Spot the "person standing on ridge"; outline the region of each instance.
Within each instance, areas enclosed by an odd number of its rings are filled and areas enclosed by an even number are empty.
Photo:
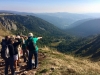
[[[7,46],[9,42],[8,41],[10,37],[11,36],[6,36],[4,37],[6,38],[2,39],[1,46],[1,56],[5,61],[5,52],[6,46]]]
[[[5,60],[5,75],[8,75],[8,67],[10,66],[11,71],[11,75],[15,75],[14,64],[14,52],[15,54],[14,49],[13,42],[14,44],[14,39],[11,38],[7,41],[9,42],[8,47],[9,52],[8,50],[9,57],[6,57]]]
[[[26,44],[26,42],[28,38],[27,36],[23,36],[22,41],[22,45],[23,55],[24,61],[25,63],[28,59],[28,52]]]
[[[21,43],[21,39],[17,37],[16,36],[15,41],[13,44],[15,53],[14,54],[14,63],[15,71],[17,68],[18,63],[19,65],[18,59],[19,61],[18,54],[18,47]]]
[[[36,43],[38,40],[39,39],[43,38],[41,37],[33,37],[33,33],[29,33],[28,36],[29,36],[26,42],[27,47],[29,51],[28,62],[28,68],[31,69],[33,68],[32,65],[32,58],[34,54],[35,61],[33,62],[35,62],[34,66],[34,69],[36,69],[38,64],[38,45],[37,47]]]

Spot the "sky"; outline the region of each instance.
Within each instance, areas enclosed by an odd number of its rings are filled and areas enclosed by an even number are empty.
[[[0,10],[7,10],[16,11],[23,12],[38,13],[45,13],[50,12],[48,13],[58,12],[62,12],[77,13],[100,13],[100,0],[0,0]]]

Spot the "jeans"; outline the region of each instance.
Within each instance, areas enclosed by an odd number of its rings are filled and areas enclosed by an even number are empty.
[[[14,75],[15,71],[14,70],[14,66],[13,68],[14,64],[14,58],[12,57],[8,57],[10,58],[6,58],[5,61],[5,75],[9,74],[8,73],[8,68],[10,64],[11,74],[12,75]]]
[[[35,61],[33,62],[35,62],[34,66],[36,66],[34,68],[36,68],[38,64],[38,52],[37,51],[31,52],[33,51],[29,51],[29,58],[28,56],[29,64],[28,65],[29,69],[32,69],[33,67],[32,60],[33,54],[34,56]]]

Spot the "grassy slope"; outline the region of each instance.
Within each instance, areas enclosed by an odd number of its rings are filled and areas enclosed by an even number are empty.
[[[80,58],[76,58],[72,56],[68,55],[65,55],[54,50],[50,50],[50,49],[46,47],[44,48],[40,50],[39,49],[40,53],[44,54],[44,59],[38,59],[42,61],[39,62],[39,65],[36,75],[100,75],[100,62],[93,62],[87,59]]]
[[[12,33],[4,28],[2,24],[0,22],[0,42],[4,36],[8,35],[12,35]]]

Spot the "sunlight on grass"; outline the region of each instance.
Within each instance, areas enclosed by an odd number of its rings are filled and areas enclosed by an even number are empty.
[[[100,75],[100,62],[93,62],[87,59],[83,58],[75,57],[68,55],[63,54],[56,51],[53,51],[48,48],[45,47],[45,48],[41,50],[42,53],[42,51],[46,53],[45,56],[46,54],[46,58],[43,60],[41,65],[40,66],[40,70],[39,68],[38,73],[40,73],[40,75],[42,70],[47,70],[44,72],[47,72],[42,74],[43,75]]]
[[[11,32],[4,30],[0,29],[0,41],[1,41],[3,37],[4,39],[4,36],[9,35],[11,35]]]

